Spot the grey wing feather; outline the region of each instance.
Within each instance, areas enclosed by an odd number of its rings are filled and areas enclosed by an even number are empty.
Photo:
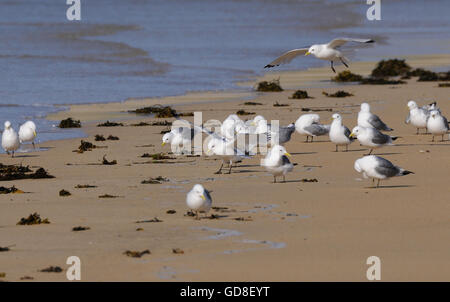
[[[291,163],[287,156],[283,155],[281,158],[282,162],[282,165],[290,165]]]
[[[405,123],[408,124],[410,123],[410,113],[408,113],[408,115],[406,119],[405,118]]]
[[[265,66],[264,68],[269,68],[280,65],[281,64],[286,64],[292,61],[295,57],[306,54],[306,53],[308,50],[308,48],[299,48],[301,49],[297,49],[291,50],[283,54],[279,57],[270,63]]]
[[[372,114],[368,121],[373,127],[379,130],[389,131],[393,130],[390,128],[383,122],[381,120],[377,115],[374,115]]]
[[[328,134],[329,132],[329,128],[323,125],[317,124],[312,124],[304,128],[304,130],[310,133],[315,136],[319,136]]]
[[[394,165],[389,161],[385,159],[380,157],[376,157],[377,162],[377,166],[375,169],[378,173],[386,176],[387,177],[392,177],[397,175],[400,173],[400,169]]]
[[[206,199],[212,200],[211,196],[209,191],[205,189],[204,192],[204,196],[205,194]]]
[[[374,135],[372,139],[372,142],[376,144],[380,144],[380,145],[388,143],[390,139],[390,136],[382,133],[378,131],[374,131]]]
[[[374,43],[375,41],[371,39],[362,39],[344,38],[338,38],[334,39],[327,44],[328,47],[332,48],[336,48],[341,46],[348,42],[367,43]]]
[[[449,126],[447,118],[443,116],[443,118],[445,125],[446,129],[449,130]]]

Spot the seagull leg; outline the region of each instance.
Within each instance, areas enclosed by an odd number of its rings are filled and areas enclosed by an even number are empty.
[[[416,136],[417,135],[419,135],[419,128],[417,128]]]
[[[230,159],[229,166],[229,170],[228,174],[231,174],[232,165],[232,161]]]
[[[222,172],[221,171],[224,163],[223,160],[220,168],[217,172],[213,173],[215,174],[222,174]]]
[[[335,153],[336,152],[338,152],[338,145],[336,145]]]
[[[442,134],[441,137],[441,142],[444,142],[444,134]]]
[[[306,137],[306,142],[308,142],[309,138],[308,134]]]
[[[380,180],[381,179],[378,179],[377,186],[375,187],[379,188]]]
[[[370,152],[366,155],[371,155],[371,154],[373,150],[374,149],[370,149]]]
[[[33,143],[32,141],[33,149],[36,149],[34,141]]]
[[[285,175],[283,175],[283,183],[287,182],[285,180]]]
[[[333,61],[331,61],[331,68],[334,73],[336,73],[336,72],[333,65]]]
[[[433,134],[432,142],[434,142],[435,136]]]
[[[346,146],[346,152],[348,152],[348,143]]]
[[[341,61],[348,69],[349,67],[344,61],[342,58],[340,58]]]
[[[14,151],[12,151],[12,158],[14,158]]]
[[[196,211],[196,220],[200,220],[198,213],[198,211]]]
[[[313,141],[314,136],[311,136],[311,144]]]
[[[9,151],[6,151],[7,155],[10,155]]]
[[[274,174],[273,178],[274,176],[274,183],[276,183],[276,176]]]

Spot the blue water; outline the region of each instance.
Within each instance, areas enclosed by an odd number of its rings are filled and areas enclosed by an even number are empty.
[[[450,4],[449,0],[410,0],[382,1],[382,21],[368,21],[365,16],[368,7],[365,0],[330,1],[260,0],[153,0],[149,1],[139,0],[81,0],[82,20],[77,22],[66,20],[66,0],[1,0],[0,5],[0,65],[2,69],[0,84],[0,129],[5,119],[10,120],[15,128],[26,119],[33,119],[38,123],[39,141],[82,135],[80,131],[58,129],[44,118],[48,113],[57,110],[54,105],[61,104],[121,101],[131,97],[143,97],[177,95],[190,91],[237,89],[234,82],[265,72],[262,67],[284,51],[318,42],[325,42],[337,36],[348,36],[373,38],[379,43],[350,53],[351,60],[376,60],[386,56],[450,52],[450,29],[449,22]],[[302,69],[327,63],[309,58],[301,58],[279,70]]]

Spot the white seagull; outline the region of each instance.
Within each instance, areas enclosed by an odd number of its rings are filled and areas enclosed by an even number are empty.
[[[389,161],[381,157],[373,155],[368,155],[370,156],[365,156],[356,160],[354,164],[354,167],[357,172],[362,173],[364,178],[372,178],[372,183],[376,179],[378,179],[377,186],[375,187],[379,187],[380,180],[382,180],[393,177],[398,176],[402,176],[415,173],[406,170],[394,165]]]
[[[354,140],[354,138],[350,137],[351,132],[350,131],[347,127],[342,124],[342,116],[336,113],[332,115],[333,122],[331,124],[329,134],[330,139],[336,146],[336,152],[338,152],[338,146],[346,146],[346,151],[348,151],[348,145],[352,143]]]
[[[409,109],[409,113],[407,119],[406,117],[405,123],[410,124],[417,128],[417,130],[416,134],[419,134],[419,129],[423,128],[427,129],[427,120],[429,116],[429,112],[427,108],[427,106],[419,107],[418,106],[416,102],[412,100],[410,100],[407,105]]]
[[[349,137],[356,137],[360,143],[364,146],[370,147],[370,151],[368,155],[372,153],[373,149],[382,147],[386,145],[393,145],[393,141],[395,141],[398,137],[392,137],[388,135],[382,133],[374,128],[368,128],[360,126],[357,126],[353,128],[352,132]]]
[[[446,134],[449,130],[449,125],[447,120],[445,116],[441,115],[441,113],[437,110],[432,110],[427,121],[427,126],[428,132],[430,132],[433,136],[432,142],[434,142],[435,135],[441,135],[441,141],[445,140],[444,139],[444,134]]]
[[[267,171],[273,175],[274,179],[274,183],[276,183],[276,176],[283,176],[283,182],[285,182],[285,175],[289,172],[293,170],[293,164],[289,160],[290,155],[283,146],[279,145],[274,145],[269,151],[266,156],[261,162],[261,166],[265,167]]]
[[[199,219],[198,212],[203,212],[206,214],[210,210],[212,203],[212,199],[209,191],[204,188],[201,184],[195,184],[192,190],[187,193],[186,199],[186,203],[189,208],[196,213],[196,219]]]
[[[363,39],[341,38],[337,38],[325,44],[316,44],[309,47],[291,50],[285,53],[270,63],[263,68],[270,68],[282,64],[286,64],[292,61],[296,57],[301,55],[305,55],[313,54],[316,58],[329,61],[331,62],[331,68],[333,72],[336,72],[333,65],[335,61],[341,61],[348,69],[348,64],[349,60],[336,48],[338,48],[348,42],[365,43],[372,43],[375,41],[371,39]]]
[[[320,124],[320,118],[318,114],[304,114],[299,117],[295,123],[295,130],[300,134],[306,136],[306,142],[308,142],[310,136],[311,138],[312,143],[315,136],[320,136],[328,134],[330,129],[330,125],[324,125]]]
[[[36,126],[34,122],[32,121],[28,121],[26,122],[20,126],[18,134],[19,136],[20,143],[29,142],[31,142],[33,146],[35,149],[35,145],[34,141],[37,135],[36,130]]]
[[[360,111],[358,114],[357,122],[359,127],[360,126],[370,128],[374,128],[381,131],[393,131],[393,129],[392,129],[385,124],[377,115],[371,113],[370,110],[370,105],[367,103],[363,103],[362,102]]]
[[[11,123],[7,120],[4,124],[5,129],[4,130],[2,134],[2,148],[6,151],[9,156],[10,153],[8,152],[12,152],[12,157],[14,157],[14,153],[20,146],[20,142],[19,137],[15,130],[11,127]]]

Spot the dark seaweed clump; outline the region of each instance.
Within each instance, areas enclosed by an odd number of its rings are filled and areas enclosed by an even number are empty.
[[[52,272],[59,273],[63,271],[63,269],[61,267],[57,266],[49,266],[49,267],[39,270],[41,272]]]
[[[178,248],[173,248],[172,251],[174,254],[184,254],[184,251],[182,249]]]
[[[307,91],[303,90],[298,90],[296,91],[295,91],[291,97],[291,99],[305,99],[312,98],[308,95]]]
[[[439,82],[438,87],[442,87],[442,88],[446,87],[450,87],[450,83],[440,83]]]
[[[145,158],[152,158],[154,160],[158,160],[171,159],[175,159],[171,157],[166,155],[163,153],[157,153],[153,154],[145,153],[140,157]]]
[[[78,148],[78,152],[81,153],[85,152],[86,151],[91,151],[91,150],[96,148],[97,146],[87,141],[81,140],[80,145]]]
[[[74,187],[76,188],[95,188],[98,186],[92,185],[87,185],[89,184],[84,185],[78,184],[78,185]]]
[[[1,186],[0,189],[0,194],[11,194],[24,193],[23,191],[16,188],[14,187],[16,186],[9,187],[5,187]]]
[[[110,134],[107,138],[107,140],[119,140],[119,137],[111,135]]]
[[[238,115],[252,115],[256,113],[254,112],[248,112],[244,110],[239,110],[235,113]]]
[[[97,134],[96,136],[95,134],[95,141],[105,141],[106,140],[103,135],[101,135]]]
[[[256,102],[245,102],[244,105],[250,106],[263,105],[262,103]]]
[[[25,167],[21,165],[4,165],[0,163],[0,181],[5,181],[23,179],[37,179],[54,178],[54,176],[50,175],[46,170],[42,168],[38,168],[34,173],[28,166]]]
[[[117,161],[115,160],[109,161],[106,159],[106,155],[103,156],[102,164],[105,165],[116,165],[117,163]]]
[[[35,212],[36,213],[31,214],[26,218],[21,218],[17,225],[27,225],[44,224],[48,224],[50,223],[48,219],[49,218],[41,219],[41,218],[39,214]]]
[[[191,116],[195,115],[191,112],[181,113],[177,113],[176,110],[169,106],[155,105],[153,106],[145,107],[134,110],[130,110],[129,112],[131,113],[142,114],[155,114],[156,119],[157,118],[168,118],[180,116]]]
[[[59,196],[60,196],[64,197],[73,195],[68,191],[63,189],[61,191],[60,189]]]
[[[104,194],[97,197],[100,198],[116,198],[119,196],[116,196],[108,194]]]
[[[286,107],[290,105],[288,104],[284,104],[280,103],[279,104],[277,100],[276,103],[273,104],[273,107]]]
[[[280,85],[279,80],[275,80],[271,81],[263,81],[258,83],[256,91],[266,92],[279,92],[283,91],[283,89]]]
[[[139,258],[146,254],[151,254],[151,253],[148,249],[140,252],[138,251],[132,251],[128,250],[124,252],[124,255],[135,258]]]
[[[333,93],[330,94],[324,91],[323,90],[322,94],[328,97],[335,97],[339,98],[353,96],[353,94],[347,92],[342,90],[338,90],[337,92]]]
[[[80,120],[75,120],[70,117],[68,118],[60,121],[58,128],[81,128],[81,124]]]
[[[149,179],[145,180],[142,181],[141,184],[161,184],[163,182],[167,182],[170,180],[161,176],[159,176],[155,178],[150,177]]]
[[[90,227],[78,226],[77,227],[73,227],[72,230],[73,231],[79,231],[90,230]]]
[[[371,76],[375,78],[383,78],[397,76],[401,76],[407,74],[411,69],[411,67],[404,61],[406,60],[394,59],[391,59],[387,60],[383,60],[377,63],[376,67],[372,70]]]
[[[123,123],[111,122],[108,120],[105,122],[97,125],[97,127],[111,127],[124,126]]]
[[[360,75],[354,74],[347,70],[340,72],[339,74],[332,79],[333,80],[336,82],[359,82],[364,78]]]
[[[361,84],[378,85],[391,85],[404,84],[407,82],[400,80],[393,80],[382,78],[378,78],[368,77],[370,78],[365,78],[360,82]]]

